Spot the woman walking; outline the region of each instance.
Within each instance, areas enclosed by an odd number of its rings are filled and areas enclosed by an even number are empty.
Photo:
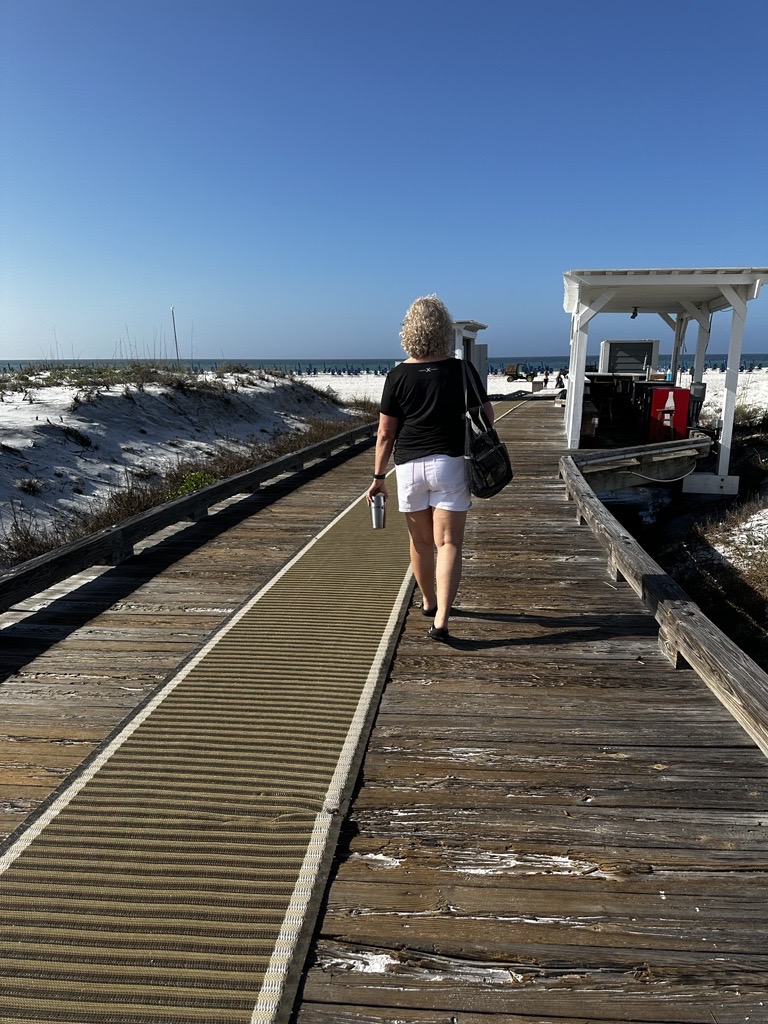
[[[398,485],[399,510],[405,514],[410,540],[411,565],[422,596],[422,614],[435,619],[427,635],[436,641],[449,641],[448,621],[461,578],[463,541],[467,512],[471,505],[464,463],[464,421],[465,405],[462,361],[450,355],[454,342],[454,325],[447,308],[436,296],[418,298],[406,312],[400,339],[409,358],[387,373],[382,395],[372,484],[366,494],[369,502],[376,493],[388,497],[384,474],[393,451]],[[473,365],[466,363],[469,383],[469,408],[482,404],[490,423],[495,416],[484,385]]]

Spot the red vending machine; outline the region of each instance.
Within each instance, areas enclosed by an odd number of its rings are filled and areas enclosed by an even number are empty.
[[[671,385],[665,386],[653,387],[651,398],[648,440],[652,442],[679,440],[687,437],[688,418],[690,395],[690,389]]]

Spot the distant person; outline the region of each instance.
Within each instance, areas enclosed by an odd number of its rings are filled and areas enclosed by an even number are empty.
[[[558,371],[555,387],[559,390],[565,387],[562,371]]]
[[[545,370],[543,378],[543,387],[545,390],[548,388],[549,380],[549,372]]]
[[[381,492],[387,497],[385,474],[390,455],[394,452],[400,512],[405,513],[410,540],[411,565],[422,596],[422,614],[435,619],[427,635],[433,640],[449,641],[448,621],[461,578],[463,541],[467,512],[471,505],[464,459],[464,421],[465,405],[462,360],[449,356],[454,343],[454,325],[447,308],[436,296],[417,298],[406,313],[400,338],[409,358],[388,372],[382,392],[373,481],[367,493],[368,501]],[[471,362],[464,362],[468,373],[470,410],[481,405],[492,424],[495,414],[483,383]]]

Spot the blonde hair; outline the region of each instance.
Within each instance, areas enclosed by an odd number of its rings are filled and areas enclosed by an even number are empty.
[[[402,347],[409,355],[416,358],[443,357],[450,354],[454,341],[454,327],[452,317],[444,304],[434,295],[417,298],[406,312],[401,331]]]

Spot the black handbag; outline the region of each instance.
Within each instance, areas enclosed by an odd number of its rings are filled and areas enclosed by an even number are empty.
[[[475,410],[469,411],[467,370],[463,359],[462,370],[464,381],[465,409],[465,449],[464,453],[468,485],[471,495],[481,498],[489,498],[501,491],[513,478],[513,471],[508,451],[495,430],[488,421],[478,395],[479,407]]]

